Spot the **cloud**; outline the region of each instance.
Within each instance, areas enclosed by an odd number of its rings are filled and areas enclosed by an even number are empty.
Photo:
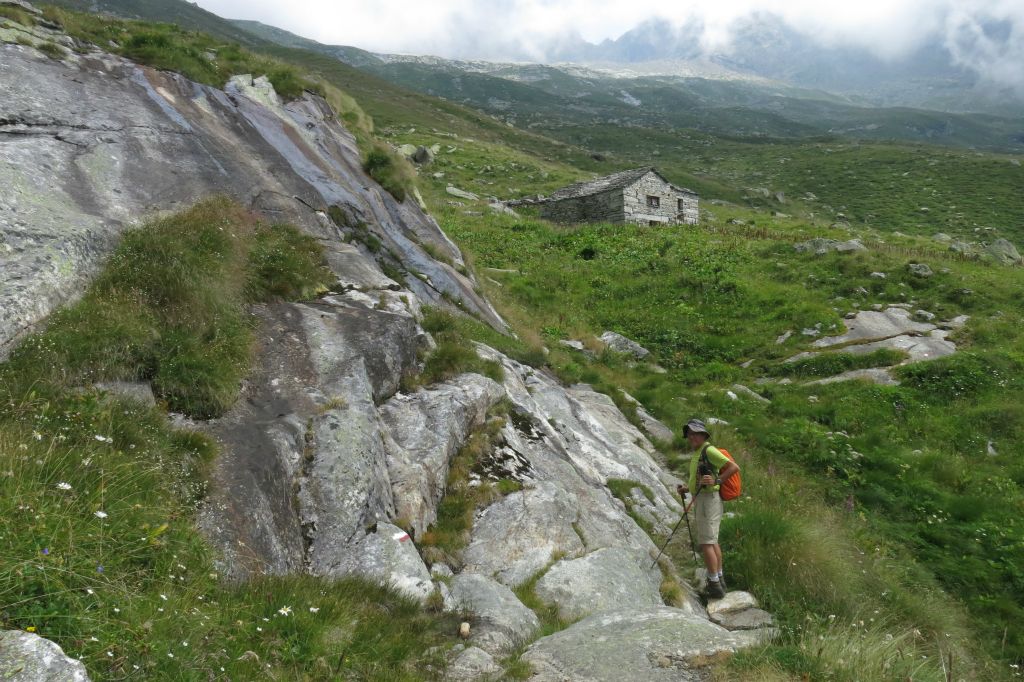
[[[592,42],[616,38],[649,18],[663,18],[679,26],[695,19],[705,26],[701,44],[707,49],[728,49],[733,22],[757,12],[775,13],[793,27],[823,44],[862,47],[885,59],[896,59],[937,38],[949,49],[957,63],[998,82],[1019,84],[1024,77],[1024,3],[1019,0],[862,0],[842,3],[817,0],[694,0],[672,3],[661,0],[396,0],[359,1],[346,0],[199,0],[200,5],[222,16],[259,20],[324,43],[352,45],[373,51],[436,55],[451,58],[512,58],[542,61],[554,48],[580,38]]]

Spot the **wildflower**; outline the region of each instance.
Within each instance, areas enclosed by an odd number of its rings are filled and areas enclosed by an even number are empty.
[[[100,519],[104,519],[108,517],[107,513],[101,510],[94,512],[95,516]]]
[[[99,441],[100,442],[113,442],[112,438],[97,434],[97,435],[94,436],[95,440]]]
[[[73,488],[72,487],[69,483],[65,482],[59,482],[56,486],[59,490],[69,491]]]
[[[160,598],[164,601],[168,601],[168,597],[164,594],[159,594]]]
[[[41,552],[44,556],[49,555],[49,549],[47,548],[43,548],[41,551]]]
[[[258,626],[256,628],[257,632],[261,632],[263,631],[262,627]]]
[[[289,616],[292,612],[292,608],[289,606],[282,606],[278,611],[279,614],[283,616]]]
[[[26,629],[26,631],[31,633],[35,633],[37,629],[36,626],[28,626]]]
[[[168,652],[167,656],[170,658],[174,658],[174,654],[172,652]]]
[[[319,612],[319,607],[315,607],[311,606],[310,608],[309,606],[309,612],[314,614]]]
[[[182,642],[181,646],[187,648],[189,645],[188,641],[182,641]]]
[[[32,434],[33,438],[38,441],[41,441],[43,437],[41,433],[37,431],[33,431]]]
[[[114,656],[113,652],[108,650],[106,653],[108,657],[112,657]]]
[[[104,568],[103,565],[97,565],[96,571],[99,573],[103,573],[104,572]]]

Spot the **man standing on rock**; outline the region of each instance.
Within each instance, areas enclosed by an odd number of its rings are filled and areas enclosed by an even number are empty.
[[[718,539],[720,523],[723,515],[723,503],[719,494],[720,484],[740,471],[738,465],[709,443],[711,436],[704,423],[697,419],[692,419],[685,426],[683,432],[691,447],[696,450],[690,461],[688,484],[676,487],[685,504],[685,493],[695,489],[693,506],[695,513],[698,540],[707,570],[707,596],[713,599],[723,598],[725,594],[722,554]],[[698,472],[699,466],[705,458],[713,470]]]

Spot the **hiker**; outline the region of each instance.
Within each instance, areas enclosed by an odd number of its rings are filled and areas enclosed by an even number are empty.
[[[696,451],[690,461],[688,484],[676,487],[685,504],[685,494],[694,489],[694,507],[698,541],[707,571],[707,594],[709,598],[719,599],[724,597],[726,588],[723,573],[722,552],[717,540],[723,512],[723,504],[719,491],[722,482],[740,472],[738,465],[709,443],[711,436],[702,420],[692,419],[684,426],[683,433],[692,448]],[[704,458],[711,465],[711,472],[701,463]],[[698,480],[698,468],[703,469]]]

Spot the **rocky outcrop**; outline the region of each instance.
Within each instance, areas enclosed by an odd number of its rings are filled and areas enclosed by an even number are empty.
[[[646,552],[616,547],[597,550],[581,558],[559,561],[539,580],[535,588],[538,595],[547,602],[557,605],[560,617],[568,621],[574,621],[595,613],[656,606],[663,604],[660,594],[661,573]]]
[[[385,441],[389,474],[394,493],[396,515],[405,521],[419,538],[436,519],[436,508],[444,493],[450,459],[465,441],[471,430],[484,424],[488,410],[504,396],[503,388],[493,381],[478,375],[470,374],[410,395],[397,395],[381,407],[380,414],[386,428]]]
[[[634,341],[620,334],[610,331],[605,331],[599,338],[610,350],[620,353],[630,355],[639,360],[643,360],[650,355],[650,351]]]
[[[539,640],[529,647],[522,658],[534,668],[533,682],[561,682],[565,680],[604,680],[620,682],[696,681],[703,679],[702,669],[725,660],[738,649],[760,642],[764,635],[754,632],[730,632],[703,617],[667,607],[661,606],[645,609],[630,609],[591,616],[562,631]]]
[[[472,643],[492,655],[503,656],[533,639],[540,626],[537,615],[524,605],[508,587],[482,575],[473,573],[463,573],[453,578],[448,585],[442,585],[445,609],[453,613],[474,617],[476,621],[472,629]]]
[[[79,661],[69,658],[57,644],[35,634],[21,631],[2,631],[0,635],[0,678],[8,682],[88,682],[89,678],[84,665]]]
[[[1006,239],[1000,238],[988,245],[985,250],[988,255],[996,262],[1005,265],[1020,265],[1024,260],[1014,245]]]
[[[113,248],[121,231],[160,211],[180,209],[214,193],[227,194],[272,220],[292,222],[320,238],[335,240],[352,230],[327,219],[325,211],[335,205],[350,225],[363,224],[408,269],[422,275],[406,279],[419,300],[446,307],[450,297],[499,328],[504,325],[488,303],[474,292],[474,282],[455,270],[463,261],[457,248],[413,201],[397,202],[363,173],[357,144],[323,100],[310,94],[282,105],[267,83],[253,78],[236,78],[222,91],[98,51],[58,61],[20,44],[1,44],[0,49],[0,185],[5,188],[0,201],[0,353],[9,350],[11,342],[79,290]],[[422,244],[444,255],[454,266],[431,258]]]

